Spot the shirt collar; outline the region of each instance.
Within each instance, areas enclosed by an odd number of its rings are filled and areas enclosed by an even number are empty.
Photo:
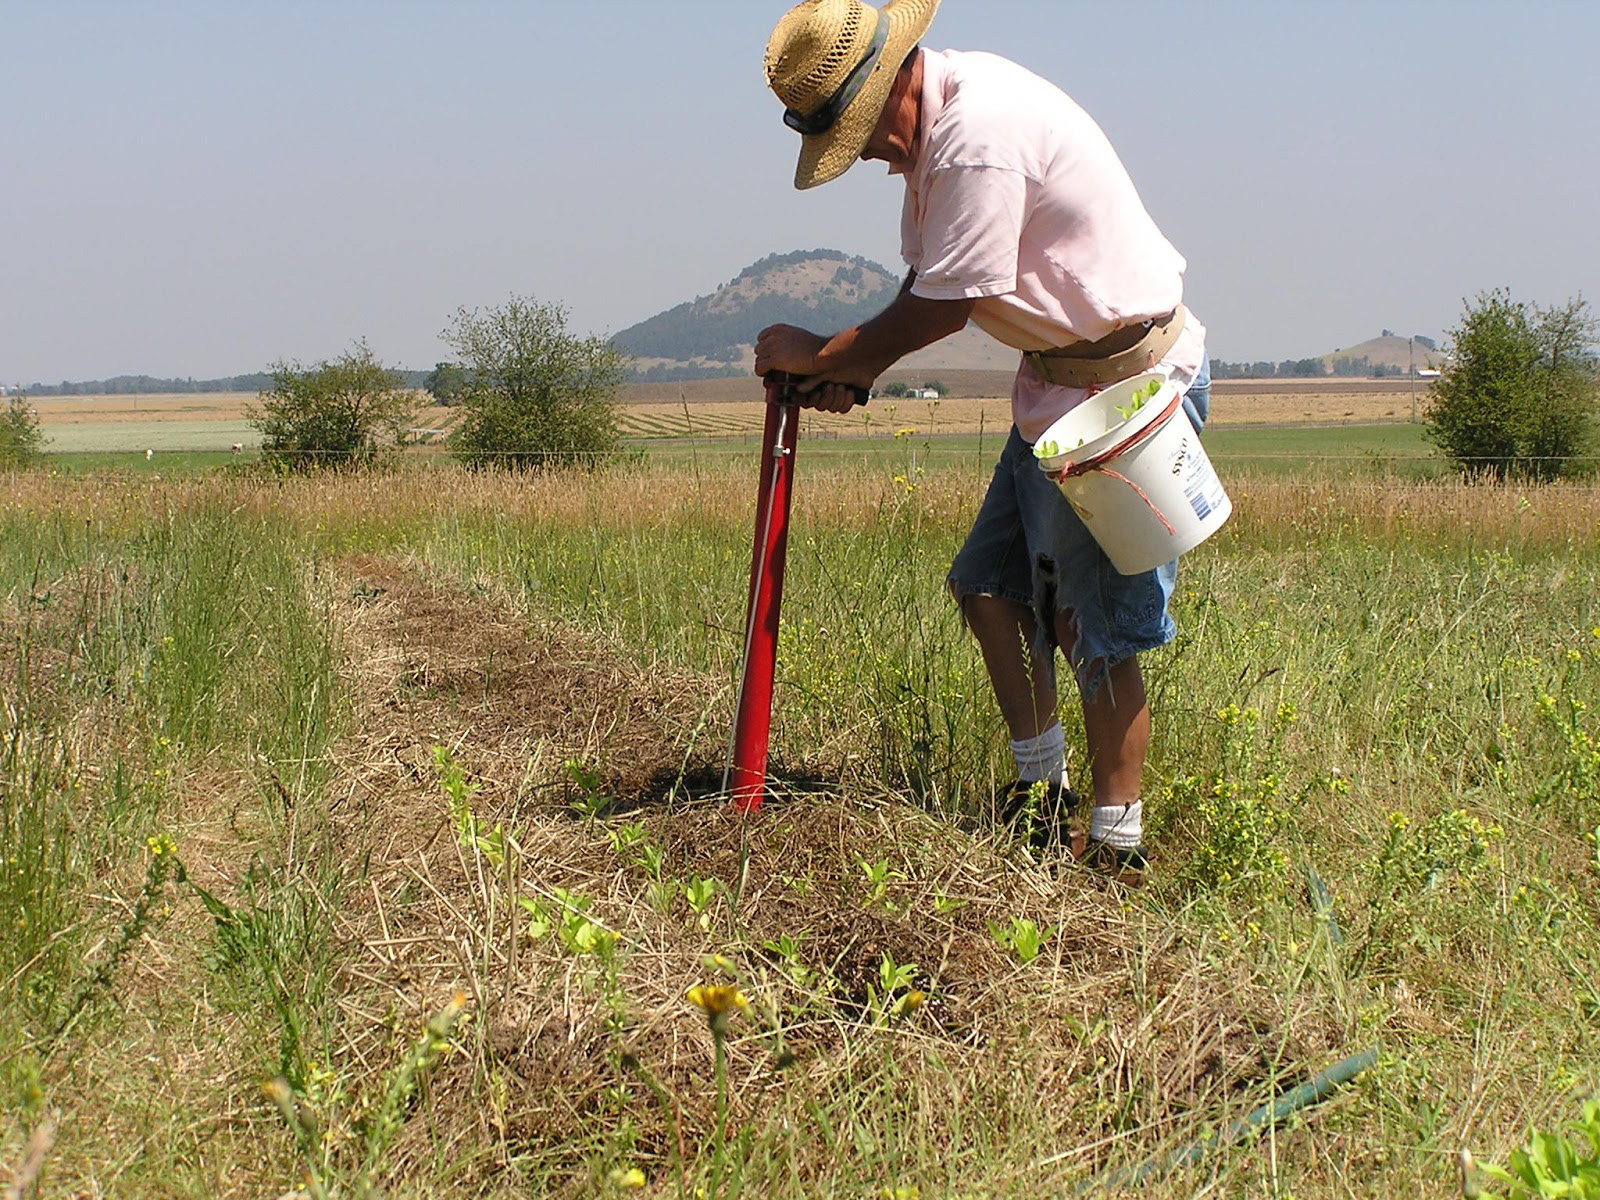
[[[921,187],[929,133],[943,113],[946,101],[945,86],[948,72],[945,55],[921,49],[920,54],[923,74],[918,133],[914,157],[903,172],[914,187]]]

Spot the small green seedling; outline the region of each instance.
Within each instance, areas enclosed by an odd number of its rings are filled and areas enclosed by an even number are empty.
[[[578,759],[570,759],[563,764],[566,773],[579,792],[578,798],[571,802],[571,807],[581,815],[590,819],[597,817],[608,801],[602,790],[603,779],[598,769],[590,766]]]
[[[1126,420],[1139,411],[1152,399],[1159,394],[1164,385],[1162,380],[1157,379],[1149,381],[1134,392],[1128,404],[1116,406],[1116,410],[1121,417]]]
[[[709,908],[722,890],[722,883],[714,877],[705,877],[693,876],[684,887],[684,895],[692,911],[697,915],[699,924],[702,930],[709,930],[710,920]]]
[[[1012,917],[1009,928],[990,921],[989,930],[997,943],[1012,954],[1021,963],[1026,964],[1038,956],[1048,941],[1058,931],[1058,927],[1052,926],[1042,929],[1031,919]]]
[[[880,907],[889,907],[888,890],[890,883],[904,878],[903,874],[893,869],[888,859],[870,863],[863,859],[857,858],[857,864],[864,876],[869,888],[867,904]]]

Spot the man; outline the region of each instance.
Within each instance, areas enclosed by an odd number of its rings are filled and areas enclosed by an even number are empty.
[[[845,412],[853,387],[866,387],[899,358],[973,323],[1023,354],[1012,392],[1014,427],[974,526],[952,565],[948,583],[979,643],[1010,738],[1019,779],[1001,794],[1001,815],[1024,825],[1031,841],[1067,840],[1067,820],[1080,798],[1066,785],[1063,731],[1056,715],[1055,647],[1073,667],[1081,698],[1094,801],[1088,820],[1088,853],[1122,879],[1137,883],[1145,866],[1140,788],[1151,718],[1137,655],[1171,641],[1175,631],[1167,610],[1177,564],[1135,576],[1118,575],[1054,483],[1037,467],[1030,446],[1053,421],[1101,387],[1152,368],[1164,372],[1186,391],[1185,408],[1198,429],[1208,405],[1209,379],[1202,326],[1181,307],[1184,260],[1155,227],[1111,145],[1091,118],[1054,85],[993,54],[923,51],[917,44],[930,25],[939,0],[889,0],[881,12],[857,0],[807,0],[782,17],[766,49],[766,76],[803,143],[794,183],[803,190],[839,177],[857,159],[882,161],[906,182],[901,247],[911,270],[898,297],[871,321],[826,337],[785,324],[763,330],[756,343],[755,372],[782,370],[804,377],[808,405]]]

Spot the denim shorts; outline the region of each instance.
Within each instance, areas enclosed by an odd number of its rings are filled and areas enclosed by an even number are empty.
[[[1036,651],[1051,663],[1057,642],[1054,615],[1070,612],[1077,636],[1069,660],[1086,694],[1096,691],[1112,665],[1170,642],[1177,632],[1167,608],[1176,579],[1177,561],[1131,577],[1117,572],[1055,482],[1038,468],[1031,448],[1014,425],[967,539],[951,564],[948,582],[958,602],[972,595],[1004,597],[1034,609],[1036,621]],[[1209,411],[1210,374],[1206,361],[1185,395],[1184,410],[1198,433]]]

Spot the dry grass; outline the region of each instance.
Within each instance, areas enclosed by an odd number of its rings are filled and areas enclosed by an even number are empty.
[[[172,514],[223,503],[256,513],[282,514],[314,531],[398,529],[495,514],[513,522],[539,518],[580,527],[594,522],[612,528],[662,529],[690,520],[748,528],[754,504],[754,476],[720,470],[699,476],[677,464],[649,464],[575,480],[562,474],[515,477],[453,469],[406,468],[386,475],[260,481],[212,478],[163,481],[126,477],[86,480],[26,473],[9,481],[0,512],[74,513],[110,531],[135,528],[154,511]],[[1235,473],[1227,483],[1236,508],[1223,538],[1311,541],[1334,533],[1376,540],[1404,533],[1452,544],[1562,545],[1591,539],[1600,525],[1600,486],[1580,483],[1523,488],[1447,481],[1410,483],[1288,479]],[[888,476],[845,467],[803,471],[796,489],[795,509],[798,520],[848,524],[884,516],[906,502],[905,488]],[[949,470],[920,481],[914,504],[933,521],[944,521],[974,510],[985,482]]]
[[[1389,712],[1423,711],[1430,724],[1359,731],[1360,686],[1325,701],[1294,647],[1330,645],[1323,672],[1406,662],[1402,618],[1380,612],[1384,579],[1323,579],[1337,627],[1312,603],[1270,629],[1256,600],[1319,576],[1318,556],[1369,544],[1402,561],[1455,545],[1554,560],[1591,573],[1600,489],[1233,481],[1237,516],[1203,559],[1218,595],[1195,617],[1213,706],[1231,679],[1289,673],[1329,721],[1296,731],[1296,763],[1338,758],[1366,793],[1318,796],[1298,811],[1303,839],[1337,886],[1345,946],[1291,880],[1264,903],[1175,885],[1133,898],[1079,869],[921,811],[909,797],[861,782],[859,736],[790,754],[801,763],[758,821],[741,820],[702,793],[716,779],[732,702],[727,678],[693,670],[626,628],[584,627],[536,607],[505,573],[461,568],[452,546],[491,526],[557,539],[659,533],[683,552],[656,569],[681,572],[705,531],[749,531],[753,480],[652,467],[580,479],[418,471],[358,478],[86,482],[25,475],[5,482],[0,519],[82,538],[100,573],[40,579],[59,595],[93,595],[95,621],[116,621],[117,546],[177,535],[205,514],[293,534],[333,641],[344,708],[314,787],[234,745],[165,756],[160,826],[175,833],[195,882],[233,905],[303,903],[325,927],[278,961],[316,1005],[302,1039],[345,1107],[328,1103],[328,1128],[346,1132],[428,1016],[465,989],[471,1018],[416,1100],[380,1179],[394,1194],[598,1195],[612,1167],[640,1166],[652,1195],[694,1195],[717,1146],[713,1035],[684,999],[691,984],[736,980],[753,1003],[728,1042],[731,1120],[747,1196],[865,1195],[915,1183],[923,1195],[1057,1195],[1096,1173],[1175,1149],[1377,1038],[1392,1056],[1307,1121],[1151,1192],[1338,1196],[1439,1187],[1460,1144],[1498,1151],[1593,1073],[1583,983],[1554,956],[1590,963],[1580,892],[1555,896],[1542,917],[1518,881],[1584,881],[1583,846],[1531,807],[1482,890],[1446,888],[1384,933],[1371,915],[1394,897],[1372,885],[1373,839],[1390,804],[1424,817],[1443,806],[1496,804],[1493,770],[1460,750],[1501,731],[1455,729],[1466,693],[1513,686],[1468,660],[1458,704],[1437,715],[1399,681],[1374,687]],[[219,958],[219,925],[185,892],[130,960],[90,1036],[44,1061],[43,1080],[62,1115],[45,1185],[69,1194],[264,1195],[294,1184],[304,1164],[258,1085],[277,1070],[280,1030],[259,985]],[[801,525],[831,538],[918,521],[958,529],[981,486],[951,472],[906,487],[859,471],[809,473],[796,501]],[[88,764],[151,739],[142,717],[110,700],[81,714],[71,753]],[[576,952],[521,902],[557,911],[575,895],[618,941],[614,959]],[[138,855],[109,856],[91,901],[116,913],[138,889]],[[926,1006],[894,1016],[882,994],[884,962],[915,963]],[[75,651],[71,625],[36,624],[42,678],[63,678]],[[473,833],[451,812],[433,748],[447,747],[472,786]],[[1039,958],[1019,963],[993,932],[1018,919],[1056,930]],[[1443,690],[1454,645],[1469,611],[1420,645]],[[1186,715],[1196,772],[1222,761],[1203,712]],[[63,623],[74,613],[15,591],[0,626],[10,636],[34,608]],[[573,760],[597,769],[605,810],[582,815],[587,795],[565,766]],[[0,1119],[0,1162],[18,1161],[28,1129]],[[1168,814],[1169,854],[1183,854],[1189,814]],[[710,880],[714,901],[697,913],[683,887]],[[18,1052],[0,1043],[0,1084]],[[1384,934],[1360,966],[1354,944]],[[1507,723],[1530,720],[1502,698]]]
[[[359,598],[343,611],[359,717],[341,752],[356,802],[338,818],[340,843],[367,856],[370,883],[339,910],[339,938],[353,952],[343,993],[352,1021],[347,1052],[374,1074],[384,1059],[393,1024],[369,1017],[402,998],[415,1023],[463,983],[473,999],[474,1033],[434,1082],[435,1126],[426,1141],[418,1127],[396,1165],[418,1172],[443,1141],[472,1164],[468,1179],[509,1158],[555,1163],[546,1189],[582,1195],[588,1184],[572,1152],[624,1117],[613,1095],[632,1088],[630,1159],[668,1187],[683,1156],[704,1157],[712,1125],[710,1036],[683,998],[712,955],[725,955],[756,1008],[731,1045],[732,1120],[768,1131],[798,1104],[844,1105],[892,1052],[916,1097],[905,1118],[922,1124],[947,1104],[989,1103],[1020,1120],[1024,1073],[1054,1096],[1028,1136],[1041,1139],[1039,1153],[1081,1146],[1029,1178],[1061,1180],[1080,1165],[1194,1133],[1199,1114],[1315,1068],[1344,1037],[1342,1025],[1309,993],[1285,1004],[1261,983],[1218,977],[1208,966],[1213,947],[1157,925],[1131,925],[1118,897],[1088,874],[1033,860],[899,806],[800,793],[772,802],[758,823],[661,788],[683,766],[658,721],[689,729],[697,707],[726,701],[710,681],[631,675],[606,651],[549,628],[527,637],[516,612],[378,559],[346,564]],[[553,935],[528,944],[519,896],[553,901],[561,889],[586,897],[593,917],[623,938],[616,984],[627,1005],[627,1028],[618,1030],[596,967],[567,953]],[[515,830],[500,870],[457,842],[430,766],[434,744],[454,746],[476,784],[481,825]],[[681,895],[653,903],[648,872],[617,852],[611,837],[628,824],[662,853],[662,878],[718,880],[722,898],[699,923]],[[574,755],[614,764],[607,786],[618,815],[602,823],[575,817],[557,764]],[[904,1024],[886,1024],[870,998],[884,958],[917,965],[917,983],[937,1000]],[[1016,917],[1059,930],[1044,958],[1025,967],[1008,958],[989,930]],[[848,1167],[795,1148],[809,1185],[832,1192]],[[799,939],[809,976],[800,980],[770,947],[786,934]],[[889,862],[894,883],[874,901],[858,863]]]
[[[37,411],[41,424],[47,428],[53,425],[175,421],[218,420],[238,421],[244,419],[247,407],[256,401],[254,393],[187,393],[173,394],[98,396],[60,396],[28,397],[29,407]]]

